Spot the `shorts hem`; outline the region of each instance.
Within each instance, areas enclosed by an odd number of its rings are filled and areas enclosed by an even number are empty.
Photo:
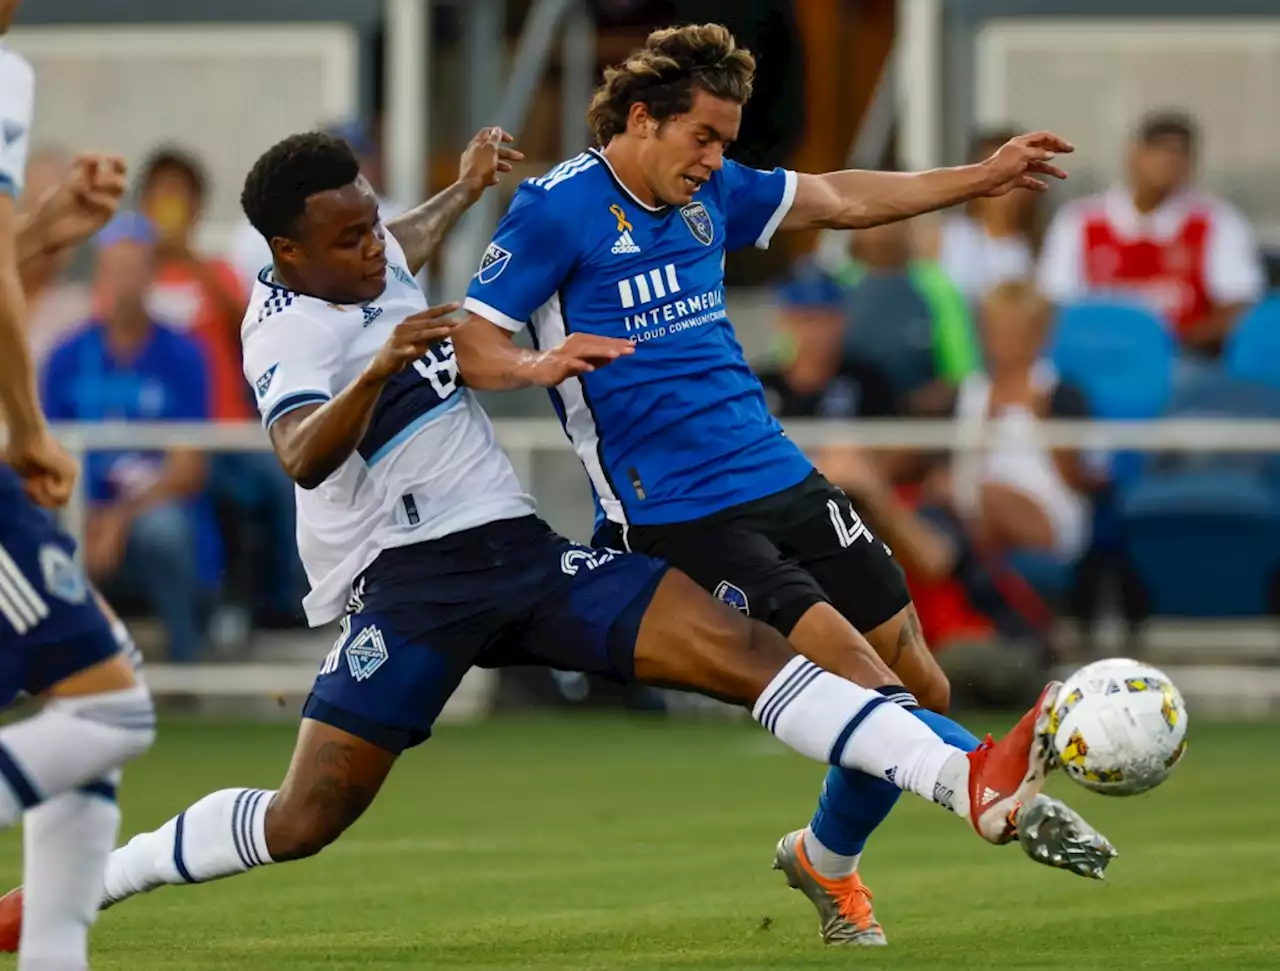
[[[313,691],[303,706],[302,717],[326,724],[355,736],[377,747],[396,755],[400,754],[406,749],[422,743],[430,737],[430,730],[407,729],[388,726],[341,708],[319,697]]]

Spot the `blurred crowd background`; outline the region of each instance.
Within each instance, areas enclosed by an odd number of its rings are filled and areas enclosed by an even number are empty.
[[[781,420],[953,419],[957,443],[976,430],[994,429],[997,443],[979,452],[829,447],[815,457],[831,479],[848,491],[904,564],[934,647],[998,637],[1052,655],[1059,616],[1089,624],[1117,611],[1134,631],[1152,617],[1267,618],[1280,612],[1280,459],[1273,455],[1164,455],[1052,451],[1038,441],[1039,424],[1050,419],[1280,418],[1280,298],[1268,296],[1280,266],[1280,117],[1269,107],[1280,90],[1280,7],[1253,2],[1038,0],[601,0],[585,3],[425,1],[421,171],[402,184],[430,193],[451,181],[464,140],[511,102],[502,80],[527,49],[545,47],[544,71],[523,95],[518,140],[529,160],[515,176],[536,176],[586,143],[570,76],[597,76],[656,26],[692,21],[724,21],[759,58],[760,75],[734,156],[749,164],[821,171],[848,166],[906,169],[981,160],[1018,130],[1052,128],[1077,143],[1070,182],[1045,196],[1022,192],[882,229],[781,240],[771,251],[730,257],[730,316]],[[253,422],[257,416],[240,368],[238,330],[248,292],[270,252],[238,213],[239,186],[254,156],[293,130],[331,128],[354,145],[389,217],[421,200],[396,197],[386,153],[405,103],[393,85],[394,4],[370,0],[231,0],[197,9],[150,0],[48,0],[25,5],[9,42],[35,62],[40,82],[27,196],[35,199],[63,174],[75,149],[120,151],[133,170],[130,207],[83,251],[36,269],[30,315],[46,407],[55,420]],[[238,656],[265,632],[298,628],[305,581],[293,547],[292,489],[268,451],[204,453],[197,442],[167,452],[90,453],[83,549],[88,570],[127,615],[153,618],[159,653],[176,662]],[[532,452],[521,465],[554,525],[584,540],[590,525],[590,493],[571,452]],[[515,179],[424,275],[433,298],[454,299]],[[487,398],[495,417],[553,418],[544,397],[532,393]],[[562,29],[538,34],[539,8],[565,7]]]

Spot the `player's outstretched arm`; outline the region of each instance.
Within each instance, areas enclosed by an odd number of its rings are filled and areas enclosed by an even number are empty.
[[[511,390],[534,386],[553,388],[571,377],[591,372],[621,357],[634,353],[635,347],[632,341],[582,333],[572,333],[560,347],[539,351],[519,347],[513,342],[514,334],[473,313],[468,316],[453,335],[455,354],[460,373],[468,387],[484,390]]]
[[[1041,176],[1065,180],[1066,172],[1051,163],[1057,154],[1073,152],[1072,144],[1049,132],[1037,132],[1014,137],[989,158],[976,164],[912,173],[902,173],[849,170],[817,175],[798,175],[794,203],[779,227],[785,231],[820,228],[858,229],[901,220],[984,196],[998,196],[1020,188],[1043,192],[1048,186]]]
[[[398,325],[378,353],[355,379],[333,398],[321,405],[309,405],[290,411],[271,424],[269,433],[279,461],[289,477],[304,489],[315,489],[344,463],[356,448],[366,432],[379,395],[390,378],[423,356],[431,346],[450,336],[458,324],[446,318],[460,308],[457,302],[430,308],[408,317]]]
[[[6,460],[24,480],[27,495],[34,501],[46,507],[63,506],[70,497],[77,471],[75,463],[52,437],[39,402],[33,365],[25,334],[25,302],[18,264],[15,212],[11,195],[0,193],[0,409],[7,424],[8,438]]]
[[[512,163],[523,160],[523,154],[507,145],[515,139],[499,127],[484,128],[472,139],[461,159],[459,180],[421,205],[389,221],[386,227],[400,244],[406,255],[410,272],[416,276],[464,212],[480,198],[486,188],[497,184],[501,174],[512,171]]]
[[[98,231],[117,211],[126,187],[126,167],[123,159],[115,156],[82,155],[76,159],[70,177],[43,196],[29,214],[19,218],[16,226],[17,258],[19,267],[42,253],[54,253],[82,242]]]

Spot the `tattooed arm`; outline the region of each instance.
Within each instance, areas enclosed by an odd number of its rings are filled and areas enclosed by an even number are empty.
[[[426,263],[463,213],[480,198],[485,189],[496,184],[501,174],[511,171],[512,163],[524,159],[521,153],[505,146],[514,139],[499,127],[485,128],[472,139],[462,157],[459,178],[456,182],[421,205],[389,221],[386,227],[405,250],[410,272],[416,275]]]

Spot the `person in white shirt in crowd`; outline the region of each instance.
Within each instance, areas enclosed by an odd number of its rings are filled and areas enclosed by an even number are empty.
[[[1023,189],[999,197],[975,199],[942,215],[931,240],[921,241],[926,250],[934,252],[937,262],[967,300],[976,305],[991,288],[1002,282],[1029,278],[1034,272],[1033,240],[1037,215],[1037,196]],[[977,133],[971,144],[970,161],[976,162],[986,158],[1017,133],[1014,129],[993,129]]]
[[[362,174],[372,187],[378,200],[380,215],[384,223],[413,207],[390,198],[385,193],[385,183],[381,149],[379,143],[368,127],[355,120],[327,126],[326,133],[346,141],[352,148],[359,162]],[[271,264],[272,258],[269,245],[245,219],[238,227],[229,244],[228,257],[238,273],[247,291],[252,289],[262,268]]]
[[[1167,321],[1185,350],[1195,356],[1216,357],[1241,310],[1262,296],[1265,280],[1253,232],[1243,215],[1226,201],[1192,187],[1198,136],[1193,119],[1181,112],[1160,112],[1148,116],[1140,125],[1128,152],[1128,183],[1064,206],[1052,220],[1040,261],[1039,283],[1046,296],[1059,303],[1109,296],[1140,299]]]

